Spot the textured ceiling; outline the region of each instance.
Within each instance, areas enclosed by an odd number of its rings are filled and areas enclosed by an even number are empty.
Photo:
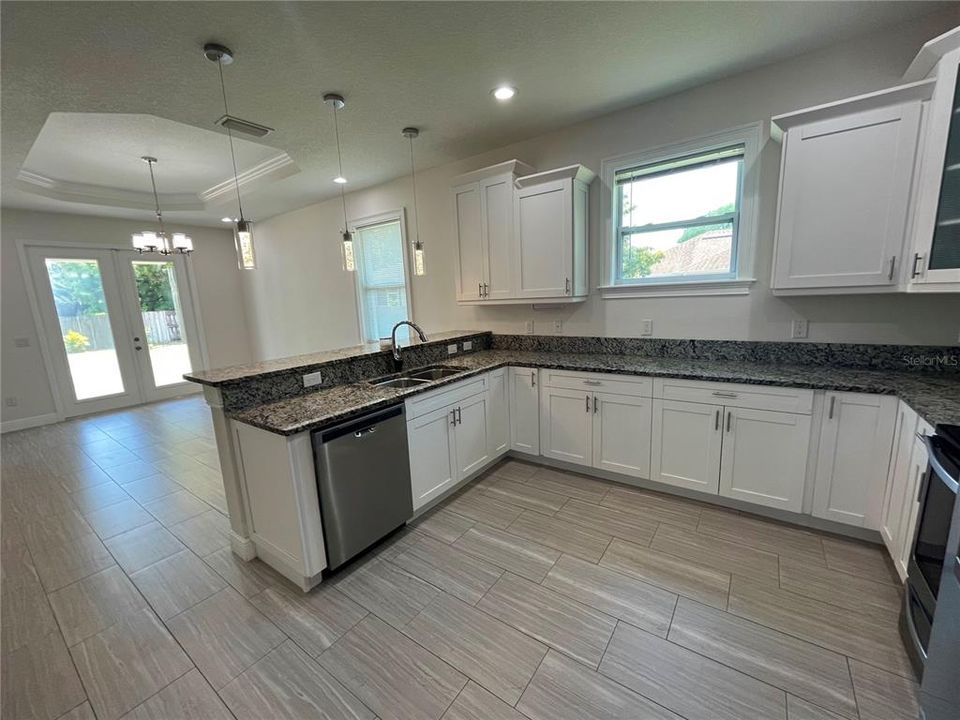
[[[72,203],[26,193],[14,182],[50,113],[117,113],[150,115],[209,130],[222,113],[216,66],[204,59],[199,48],[210,39],[231,46],[238,59],[225,69],[231,113],[276,128],[265,142],[289,155],[301,172],[267,183],[251,183],[244,200],[246,213],[257,220],[335,195],[336,156],[329,110],[320,102],[323,91],[340,91],[348,100],[341,116],[345,174],[356,189],[405,174],[409,157],[399,130],[406,125],[419,125],[418,165],[426,167],[470,156],[528,137],[832,43],[952,4],[921,2],[646,2],[379,2],[94,2],[3,2],[2,6],[2,180],[4,206],[146,218],[143,211]],[[97,157],[98,173],[127,167],[156,142],[145,132],[142,141],[127,135],[107,157]],[[76,181],[67,173],[83,174],[90,147],[80,130],[62,148],[62,168],[49,168],[62,181]],[[229,176],[231,160],[225,151],[202,153],[211,177]],[[170,213],[182,222],[215,223],[222,213],[211,208]],[[488,94],[500,82],[515,84],[521,92],[511,103],[499,105]],[[164,171],[163,190],[176,193],[177,176]],[[184,184],[192,184],[184,155]],[[109,135],[90,142],[109,145]]]

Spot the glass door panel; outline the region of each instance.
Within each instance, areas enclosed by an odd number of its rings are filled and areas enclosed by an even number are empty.
[[[191,371],[192,367],[174,262],[170,260],[137,260],[132,262],[140,320],[143,325],[145,335],[134,349],[147,353],[152,380],[155,387],[160,388],[183,383],[183,375]]]
[[[107,304],[99,261],[92,258],[45,258],[45,266],[53,297],[53,301],[74,395],[77,401],[106,397],[124,393],[125,389]]]
[[[960,74],[958,76],[953,103],[937,216],[929,262],[929,270],[936,270],[960,268]]]

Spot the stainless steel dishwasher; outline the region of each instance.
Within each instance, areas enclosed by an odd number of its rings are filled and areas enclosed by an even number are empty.
[[[313,432],[312,438],[327,559],[330,569],[338,567],[408,521],[413,516],[412,495],[404,406],[400,404],[377,411],[330,428]]]

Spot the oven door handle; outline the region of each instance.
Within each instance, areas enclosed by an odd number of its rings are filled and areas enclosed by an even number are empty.
[[[958,582],[960,582],[960,556],[954,558],[953,573]]]
[[[939,452],[933,439],[935,436],[926,436],[924,439],[928,452],[928,460],[931,468],[952,493],[957,494],[960,490],[960,479],[952,477],[939,460]]]

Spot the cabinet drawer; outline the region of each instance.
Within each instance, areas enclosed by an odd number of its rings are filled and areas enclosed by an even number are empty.
[[[653,382],[654,397],[669,400],[675,400],[755,409],[808,414],[812,412],[813,390],[770,386],[764,386],[718,382],[707,382],[656,378]]]
[[[488,375],[484,374],[419,395],[407,400],[405,404],[406,415],[408,420],[412,419],[485,391],[488,389]]]
[[[541,370],[541,383],[546,387],[599,392],[631,396],[651,397],[653,388],[652,380],[648,377],[624,375],[548,370]]]

